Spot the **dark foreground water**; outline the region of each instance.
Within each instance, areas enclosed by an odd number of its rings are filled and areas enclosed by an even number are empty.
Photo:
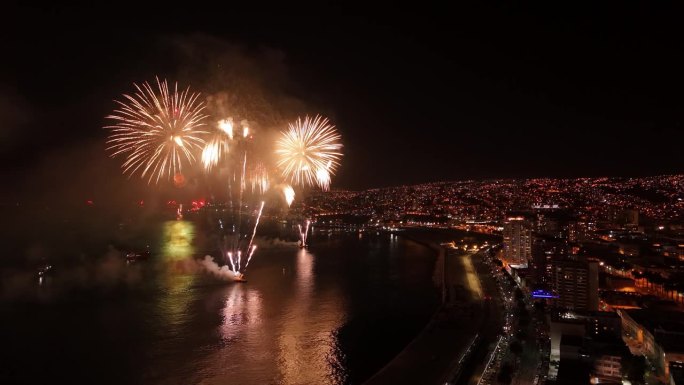
[[[423,327],[436,307],[438,298],[431,278],[436,255],[422,245],[392,235],[316,233],[310,237],[312,247],[307,251],[288,243],[271,242],[261,245],[247,272],[248,283],[222,283],[194,270],[181,259],[173,261],[174,253],[183,254],[183,239],[168,239],[163,252],[147,261],[128,266],[115,259],[85,268],[72,267],[68,272],[62,271],[34,288],[21,286],[21,290],[36,290],[29,296],[10,293],[14,284],[5,282],[0,318],[0,384],[358,384],[372,375],[400,351]]]

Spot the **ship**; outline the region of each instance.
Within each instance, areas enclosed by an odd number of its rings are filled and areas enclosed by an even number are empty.
[[[52,265],[46,263],[38,267],[37,271],[39,279],[47,275],[52,273],[53,269]]]
[[[144,250],[146,251],[132,251],[128,252],[125,254],[125,258],[127,262],[134,262],[142,260],[146,260],[150,258],[151,254],[152,253],[148,250]]]

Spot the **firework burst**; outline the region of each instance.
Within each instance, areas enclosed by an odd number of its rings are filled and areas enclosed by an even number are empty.
[[[290,186],[289,185],[285,185],[282,189],[283,195],[288,206],[292,206],[291,205],[295,198],[295,193],[294,189]]]
[[[202,149],[205,142],[203,136],[208,133],[202,130],[206,116],[203,112],[205,107],[203,102],[199,100],[200,93],[190,93],[189,87],[179,93],[177,82],[170,91],[167,82],[156,78],[157,90],[146,82],[141,85],[133,84],[137,91],[133,95],[123,94],[125,101],[115,101],[120,106],[107,119],[113,120],[114,124],[104,127],[112,130],[107,140],[108,150],[112,151],[111,157],[122,155],[126,158],[122,166],[124,173],[131,175],[140,172],[142,178],[147,178],[149,183],[181,173],[183,166],[192,164],[195,160],[195,152]]]
[[[217,130],[207,142],[201,153],[201,161],[207,171],[209,171],[218,165],[220,160],[229,152],[230,144],[230,140],[232,140],[232,128],[229,132],[220,127],[224,124],[219,121],[219,126],[220,130]]]
[[[341,150],[342,146],[340,142],[341,137],[327,119],[320,116],[313,118],[307,116],[304,120],[298,119],[293,123],[289,124],[289,130],[282,132],[281,138],[277,141],[275,153],[278,157],[277,165],[280,169],[283,177],[290,183],[298,185],[317,185],[324,190],[328,190],[331,176],[339,165],[339,161],[342,156]]]

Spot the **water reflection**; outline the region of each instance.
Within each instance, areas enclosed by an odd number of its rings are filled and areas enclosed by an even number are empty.
[[[192,256],[194,251],[193,242],[195,234],[194,225],[191,221],[164,221],[162,228],[163,235],[161,240],[162,266],[157,282],[162,294],[158,297],[157,306],[159,313],[163,318],[168,326],[164,333],[168,333],[170,337],[181,337],[183,333],[182,328],[191,317],[188,307],[195,298],[192,288],[196,281],[196,275],[184,267],[184,264],[193,263]]]
[[[313,255],[308,252],[306,248],[301,248],[297,254],[297,284],[298,292],[304,292],[302,291],[310,292],[313,284],[312,280],[313,264]]]
[[[318,243],[315,252],[293,247],[265,249],[246,283],[228,283],[212,281],[210,277],[195,276],[195,285],[188,286],[192,279],[178,274],[167,274],[169,289],[161,303],[166,324],[172,326],[165,332],[171,340],[159,346],[159,353],[182,350],[181,355],[187,354],[187,361],[172,368],[167,378],[184,378],[186,383],[205,385],[254,383],[275,384],[341,384],[356,383],[358,377],[350,371],[349,342],[364,335],[359,326],[349,328],[351,318],[367,311],[349,295],[349,287],[359,281],[381,282],[394,279],[407,245],[396,237],[381,239],[371,238],[358,245],[355,234],[350,244],[340,243],[338,239]],[[415,286],[414,276],[431,276],[419,267],[426,259],[424,250],[411,250],[416,263],[404,277]],[[363,298],[383,305],[388,302],[384,289],[360,284],[369,291]],[[344,272],[362,260],[364,267],[360,278],[348,279]],[[187,340],[195,342],[193,351],[184,352],[191,346]],[[385,254],[380,250],[389,246],[391,253]],[[356,255],[359,251],[367,256],[359,260]],[[413,306],[414,300],[409,300],[407,306]]]
[[[221,336],[223,340],[231,340],[237,337],[239,333],[246,333],[250,335],[254,329],[259,325],[261,318],[262,301],[260,296],[256,290],[248,290],[244,284],[232,284],[228,289],[223,310],[223,314],[222,323],[220,329]]]
[[[159,310],[159,314],[163,317],[169,328],[164,332],[173,335],[181,336],[182,332],[182,328],[188,320],[190,316],[188,309],[189,305],[194,299],[194,294],[192,291],[192,287],[195,280],[194,276],[189,274],[181,275],[171,273],[167,273],[162,277],[161,282],[162,293],[159,297],[157,305]]]
[[[370,233],[359,235],[317,231],[312,237],[312,250],[303,250],[284,241],[260,245],[260,253],[250,266],[249,283],[226,283],[198,270],[191,257],[200,247],[202,234],[190,222],[171,221],[154,225],[160,242],[154,245],[155,256],[147,261],[118,267],[104,263],[94,269],[84,266],[68,276],[66,271],[44,277],[39,292],[49,295],[70,282],[76,282],[72,301],[65,295],[64,300],[15,306],[0,306],[6,333],[0,335],[7,352],[22,351],[31,346],[31,354],[6,354],[2,363],[33,383],[65,382],[90,384],[95,377],[102,385],[142,383],[150,385],[191,384],[358,384],[387,362],[424,324],[434,309],[428,303],[434,296],[430,279],[434,258],[432,252],[399,237],[376,237]],[[136,276],[136,282],[120,281],[120,272],[114,266]],[[98,284],[105,275],[114,277],[115,286]],[[74,362],[82,362],[77,371],[63,371]],[[30,274],[31,289],[36,289],[38,277]],[[36,361],[49,363],[36,370]]]
[[[300,249],[297,255],[296,290],[292,299],[287,307],[287,316],[284,320],[279,339],[279,354],[278,363],[284,384],[295,384],[344,383],[345,378],[339,374],[338,368],[340,364],[338,344],[335,333],[343,324],[345,312],[342,294],[335,288],[315,287],[313,271],[316,257],[305,249]]]

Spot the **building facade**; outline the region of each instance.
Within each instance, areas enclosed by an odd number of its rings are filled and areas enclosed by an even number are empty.
[[[503,257],[506,262],[511,265],[518,265],[522,267],[527,267],[528,263],[532,256],[531,250],[532,234],[532,224],[525,216],[515,216],[511,215],[505,219],[503,229],[503,242],[504,246],[503,253]]]
[[[553,290],[557,297],[555,300],[555,306],[567,309],[585,311],[598,311],[598,263],[594,261],[577,261],[563,260],[561,261],[554,261],[552,272],[552,282]]]

